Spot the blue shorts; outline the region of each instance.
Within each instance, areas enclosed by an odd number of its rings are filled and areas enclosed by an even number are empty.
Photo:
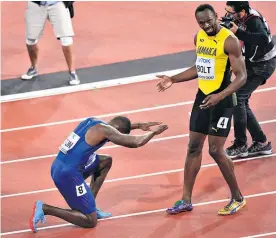
[[[99,162],[99,156],[94,154],[95,158],[97,158],[90,162],[88,160],[87,166],[81,169],[74,168],[69,166],[61,160],[57,158],[53,163],[51,169],[51,175],[54,182],[59,191],[62,195],[71,209],[80,211],[84,214],[89,214],[96,211],[96,206],[94,197],[89,187],[84,180],[90,175],[96,172],[97,167]]]

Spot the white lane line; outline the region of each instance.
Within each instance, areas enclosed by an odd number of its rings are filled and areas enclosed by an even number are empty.
[[[170,170],[152,173],[136,175],[137,176],[133,176],[118,178],[106,180],[105,179],[104,183],[109,183],[121,181],[134,179],[138,179],[148,177],[166,174],[180,172],[184,170],[183,168],[179,168],[181,169]],[[6,198],[14,197],[40,193],[55,191],[58,190],[55,188],[52,188],[48,189],[38,190],[27,192],[17,193],[13,194],[9,194],[1,196],[1,199]],[[250,161],[260,159],[267,158],[271,157],[276,156],[276,153],[269,155],[265,155],[247,158],[243,159],[235,160],[232,162],[236,163]],[[207,168],[217,166],[216,162],[211,164],[206,164],[201,166],[201,168]]]
[[[141,82],[157,80],[156,75],[162,75],[164,74],[169,76],[172,75],[177,74],[187,69],[188,68],[182,68],[160,72],[146,74],[140,75],[121,78],[113,79],[102,81],[90,83],[82,84],[74,86],[69,86],[57,88],[53,88],[44,90],[38,90],[38,91],[22,93],[2,96],[0,98],[0,102],[2,103],[15,101],[28,99],[59,95],[62,94],[85,91],[89,90],[96,89],[111,87]]]
[[[46,155],[33,157],[20,159],[4,161],[0,162],[1,165],[13,163],[29,161],[34,160],[47,158],[51,158],[56,156],[58,154],[49,154],[51,155]],[[155,139],[153,139],[148,143],[163,141],[167,140],[176,139],[187,137],[190,135],[188,134],[183,134],[179,135],[173,136],[159,138]],[[99,151],[106,149],[108,149],[121,147],[123,146],[114,145],[110,145],[112,146],[106,146],[101,148]],[[275,123],[276,121],[276,119],[271,119],[273,120],[262,121],[258,123],[263,124]],[[233,129],[233,126],[230,128]]]
[[[255,238],[269,236],[275,235],[276,238],[276,232],[272,232],[270,233],[266,233],[249,236],[241,237],[239,238]]]
[[[175,107],[193,104],[193,101],[187,101],[185,102],[170,104],[163,105],[151,107],[138,109],[134,110],[119,112],[106,114],[95,116],[97,118],[104,118],[122,115],[128,114],[132,114],[136,113],[143,112],[158,110],[162,109]],[[1,133],[9,132],[14,131],[30,129],[43,127],[52,126],[70,123],[77,122],[79,122],[87,118],[87,117],[83,118],[80,118],[62,121],[55,122],[42,124],[39,124],[27,126],[12,128],[0,130]]]
[[[110,220],[122,219],[123,218],[139,216],[144,215],[157,213],[162,212],[164,212],[168,209],[166,208],[162,208],[162,209],[146,211],[142,212],[133,213],[115,216],[108,218],[99,220],[99,222]],[[263,193],[259,193],[243,196],[248,199],[250,198],[254,198],[263,196],[274,195],[276,194],[276,190],[268,192]],[[206,202],[205,202],[194,204],[195,207],[199,206],[203,206],[220,203],[229,201],[229,199],[220,199],[222,200],[217,200]],[[73,225],[69,223],[64,223],[66,224],[55,225],[38,228],[38,230],[46,230],[56,228],[64,227],[69,226],[73,226]],[[31,232],[31,230],[29,229],[23,229],[25,230],[20,230],[8,232],[1,233],[2,236],[9,235],[25,233],[27,232]]]
[[[127,114],[131,114],[149,111],[162,109],[186,105],[193,104],[194,101],[188,101],[184,102],[171,104],[167,104],[159,106],[144,108],[133,110],[126,111],[113,113],[100,115],[94,117],[100,118],[103,118],[121,115]],[[83,117],[85,118],[80,118],[68,120],[60,121],[55,122],[38,124],[20,127],[11,128],[0,130],[1,133],[9,132],[14,131],[29,129],[42,127],[59,125],[64,124],[76,122],[80,122],[88,117]],[[276,90],[276,87],[271,87],[267,88],[261,89],[255,91],[254,93],[265,92],[269,91]]]
[[[27,158],[14,160],[6,161],[1,162],[0,164],[7,164],[21,162],[34,160],[46,158],[51,158],[56,156],[58,154],[53,154],[49,155],[39,156]],[[177,139],[187,137],[190,135],[188,134],[182,134],[180,135],[164,137],[155,139],[153,139],[147,143],[150,143],[157,142],[166,140]],[[110,146],[106,146],[101,148],[99,151],[107,149],[118,148],[123,146],[116,145],[112,145]]]

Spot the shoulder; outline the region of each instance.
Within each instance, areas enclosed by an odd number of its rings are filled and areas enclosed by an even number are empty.
[[[93,133],[96,133],[100,135],[105,136],[113,134],[115,134],[119,131],[117,129],[112,126],[105,123],[100,123],[94,126],[95,129]]]
[[[87,131],[87,135],[92,136],[93,134],[93,136],[102,134],[103,135],[107,129],[108,129],[106,124],[98,123],[96,124],[95,125],[90,127]]]
[[[240,54],[241,56],[241,48],[240,43],[238,39],[234,34],[230,34],[225,40],[224,47],[225,53],[231,54],[237,56],[237,58]]]

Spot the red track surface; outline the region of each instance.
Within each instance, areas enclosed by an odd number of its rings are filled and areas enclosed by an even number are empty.
[[[275,215],[275,201],[276,195],[267,195],[260,197],[248,198],[248,206],[238,215],[231,217],[218,217],[215,212],[226,203],[223,202],[196,207],[192,213],[171,217],[167,217],[164,212],[155,213],[100,222],[98,227],[94,230],[84,230],[72,226],[42,230],[35,236],[42,237],[85,236],[116,237],[159,237],[159,233],[167,237],[209,237],[220,236],[233,237],[273,231],[272,219]],[[16,127],[67,119],[78,118],[91,115],[90,110],[85,111],[90,105],[86,102],[79,103],[73,98],[79,95],[81,99],[85,93],[88,101],[93,99],[95,93],[103,99],[105,94],[118,95],[124,89],[127,94],[133,92],[131,102],[122,100],[122,104],[117,103],[115,107],[110,107],[109,112],[117,112],[155,106],[159,100],[162,104],[193,100],[194,86],[190,92],[183,88],[173,88],[162,95],[155,92],[155,82],[147,82],[140,84],[123,86],[89,92],[7,103],[3,104],[8,113],[3,114],[4,129]],[[183,171],[166,174],[155,175],[144,178],[134,178],[123,181],[112,181],[104,184],[97,201],[100,207],[113,212],[114,216],[166,208],[181,196],[182,189]],[[102,150],[102,153],[107,153],[112,155],[114,159],[114,165],[107,179],[112,179],[178,169],[182,169],[189,137],[185,137],[151,143],[139,149],[113,148]],[[76,123],[71,123],[2,133],[2,161],[7,161],[56,153],[59,144]],[[2,165],[2,195],[6,195],[55,188],[49,173],[53,158],[41,159]],[[2,232],[9,232],[28,229],[28,218],[31,214],[33,202],[38,199],[57,206],[67,207],[62,197],[56,190],[46,192],[2,198]],[[256,160],[236,163],[236,171],[242,191],[245,195],[264,193],[276,190],[274,169],[276,165],[275,156]],[[228,188],[221,176],[217,166],[202,168],[198,177],[194,193],[194,203],[209,202],[227,198],[229,194]],[[159,137],[173,136],[188,133],[188,113],[191,109],[191,104],[182,106],[145,112],[140,112],[130,115],[133,120],[159,120],[169,124],[170,129]],[[274,105],[273,100],[265,100],[273,97],[274,90],[254,94],[252,100],[252,107],[255,111],[260,121],[275,120]],[[48,108],[47,103],[62,101],[65,97],[69,98],[76,106],[56,108],[54,117],[49,120],[40,108]],[[12,116],[12,110],[16,111],[23,106],[25,113],[31,106],[33,111],[41,110],[39,122],[35,113],[21,121],[17,116],[8,122],[8,118]],[[275,123],[262,125],[272,143],[276,144]],[[96,106],[96,114],[100,115],[108,112],[102,105],[108,105],[109,98]],[[207,152],[207,142],[204,148],[203,165],[214,164]],[[48,217],[47,226],[65,223],[59,219]],[[252,222],[257,223],[259,212],[264,218],[255,226],[248,227]],[[274,76],[265,87],[267,88],[275,86]],[[141,89],[140,93],[146,96],[139,100],[137,90]],[[19,237],[31,237],[31,233],[23,233]],[[8,235],[15,238],[19,235]],[[229,139],[233,137],[232,132]],[[195,82],[190,85],[195,86]]]
[[[35,235],[28,231],[10,235],[6,237],[96,237],[105,238],[114,237],[118,238],[201,237],[239,237],[275,231],[276,195],[268,192],[276,191],[275,178],[276,156],[235,163],[236,173],[243,195],[268,193],[261,196],[247,198],[247,207],[238,214],[230,217],[218,217],[217,210],[227,203],[217,201],[229,198],[229,191],[218,169],[207,153],[207,142],[204,148],[203,166],[196,181],[193,203],[206,203],[195,207],[193,212],[168,218],[164,211],[110,220],[100,221],[96,229],[83,229],[72,226],[55,228],[50,226],[64,224],[62,220],[47,216],[46,230],[41,230]],[[141,175],[171,170],[182,169],[187,147],[188,137],[184,137],[150,143],[139,149],[114,148],[104,149],[100,152],[112,155],[115,161],[106,181],[99,193],[97,203],[104,210],[113,212],[114,216],[122,215],[167,208],[180,198],[182,191],[183,171],[157,174],[142,178]],[[145,108],[194,100],[196,89],[196,82],[191,82],[173,87],[165,93],[156,92],[154,81],[57,96],[6,103],[2,104],[2,129],[21,127],[85,117]],[[37,193],[41,190],[55,188],[50,176],[50,168],[53,157],[2,165],[1,196],[18,195],[2,198],[2,233],[28,229],[28,219],[32,211],[33,202],[38,199],[57,206],[67,208],[65,201],[56,190]],[[190,28],[181,31],[182,20],[177,19],[183,12],[193,8],[199,3],[162,3],[158,9],[156,3],[126,3],[121,9],[114,3],[91,3],[93,7],[88,11],[94,11],[94,18],[109,19],[95,9],[102,10],[117,15],[105,23],[108,30],[112,21],[123,24],[121,10],[130,14],[126,17],[131,17],[131,9],[135,9],[142,17],[161,14],[165,8],[175,15],[172,28],[165,31],[170,37],[170,31],[180,33],[171,38],[178,39],[179,45],[163,38],[167,45],[161,44],[149,51],[150,46],[143,51],[126,50],[134,55],[125,54],[115,60],[124,60],[180,51],[189,46],[194,29]],[[2,163],[20,159],[57,153],[58,146],[64,138],[78,122],[70,123],[2,133]],[[169,125],[169,130],[157,138],[187,134],[188,128],[189,114],[192,104],[128,114],[133,121],[159,120]],[[250,107],[255,111],[259,121],[276,120],[274,97],[275,90],[253,94]],[[160,35],[165,28],[164,22],[159,22],[158,29],[145,28],[147,42],[160,41]],[[276,145],[276,121],[262,125],[272,143]],[[78,57],[96,59],[95,64],[114,62],[114,58],[109,53],[103,61],[79,51]],[[139,32],[132,35],[123,35],[123,30],[115,33],[120,35],[120,40],[125,37],[130,46]],[[96,34],[95,42],[112,46],[107,41],[117,36],[107,36],[105,42],[100,39],[104,37]],[[276,87],[276,74],[261,88]],[[6,75],[22,73],[8,70],[10,60],[5,62],[3,69]],[[5,8],[9,10],[13,3],[2,3],[5,17],[7,18]],[[136,175],[141,177],[118,181],[112,180]],[[273,21],[271,12],[263,11],[270,22]],[[8,42],[3,41],[4,51],[9,49]],[[262,11],[265,4],[254,3]],[[50,64],[49,68],[45,67],[45,72],[55,70]],[[232,131],[226,144],[228,145],[233,137]],[[79,3],[78,7],[84,9],[85,3]],[[19,69],[24,71],[28,64],[24,65]],[[33,191],[37,192],[32,194],[19,194]],[[11,54],[15,59],[21,54]],[[107,33],[96,24],[98,30]],[[276,23],[271,25],[275,32]],[[4,40],[8,37],[4,30]],[[23,10],[22,3],[17,3]],[[106,52],[110,51],[107,46]]]

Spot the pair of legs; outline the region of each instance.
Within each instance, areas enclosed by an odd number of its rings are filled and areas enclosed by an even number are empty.
[[[224,151],[224,145],[231,128],[231,117],[232,119],[234,101],[232,95],[220,101],[216,106],[204,110],[200,109],[200,105],[206,96],[199,89],[193,107],[190,119],[190,134],[187,154],[184,171],[184,181],[183,192],[181,200],[176,202],[175,205],[166,211],[170,214],[175,214],[186,211],[190,211],[193,209],[192,204],[192,192],[196,178],[201,166],[202,158],[202,149],[208,135],[209,153],[218,165],[221,172],[230,189],[232,196],[231,202],[225,207],[219,211],[219,215],[226,215],[233,214],[246,204],[242,196],[235,176],[233,163]]]
[[[22,79],[30,79],[34,77],[38,74],[37,67],[38,55],[39,51],[37,43],[41,36],[43,32],[47,19],[50,21],[53,27],[56,38],[59,39],[62,46],[62,50],[65,57],[69,72],[70,72],[70,83],[77,84],[78,78],[75,72],[74,60],[73,53],[73,39],[74,33],[71,20],[69,12],[62,1],[53,5],[40,5],[33,2],[28,2],[26,13],[26,27],[27,29],[26,44],[29,56],[31,63],[31,67],[26,74],[22,75]]]
[[[72,191],[72,194],[66,193],[66,196],[62,190],[62,194],[69,205],[73,209],[64,209],[52,206],[48,204],[41,204],[44,215],[48,215],[58,217],[68,222],[81,227],[86,228],[94,228],[97,224],[97,216],[94,197],[96,197],[110,169],[112,165],[112,159],[110,156],[102,155],[97,155],[99,158],[99,163],[95,172],[94,170],[92,175],[89,170],[83,173],[83,178],[81,179],[77,177],[73,178],[73,184],[67,184],[69,191]],[[83,180],[89,176],[91,177],[90,189],[87,185]],[[33,223],[32,218],[30,222],[32,228]],[[59,184],[55,181],[56,184],[59,189]],[[75,186],[75,184],[79,184],[79,186]],[[77,193],[77,199],[75,193]]]
[[[253,155],[258,153],[272,153],[272,149],[271,145],[267,144],[267,138],[262,129],[259,123],[251,109],[249,105],[249,100],[253,92],[261,85],[265,83],[268,78],[272,75],[275,69],[276,63],[276,58],[263,62],[255,63],[247,63],[247,81],[245,85],[237,91],[237,105],[234,110],[233,117],[234,115],[234,132],[235,140],[233,145],[226,149],[228,154],[231,158],[240,157],[244,157],[248,155]],[[252,138],[253,144],[247,149],[247,140],[246,131],[248,130]]]
[[[185,164],[184,175],[184,183],[182,199],[186,201],[187,203],[191,203],[192,192],[196,178],[201,166],[202,156],[202,149],[207,136],[204,134],[199,133],[190,131],[190,141],[188,146],[188,150]],[[208,135],[209,153],[218,165],[221,172],[230,189],[232,195],[232,199],[241,200],[242,198],[234,172],[234,167],[233,163],[226,154],[224,150],[224,146],[226,139],[225,137],[214,136]]]
[[[69,72],[74,71],[75,71],[75,68],[73,54],[73,45],[70,45],[66,46],[62,46],[62,50],[65,57]],[[38,55],[39,49],[37,43],[36,43],[32,45],[30,45],[26,44],[30,60],[31,64],[31,65],[33,68],[37,68]]]

